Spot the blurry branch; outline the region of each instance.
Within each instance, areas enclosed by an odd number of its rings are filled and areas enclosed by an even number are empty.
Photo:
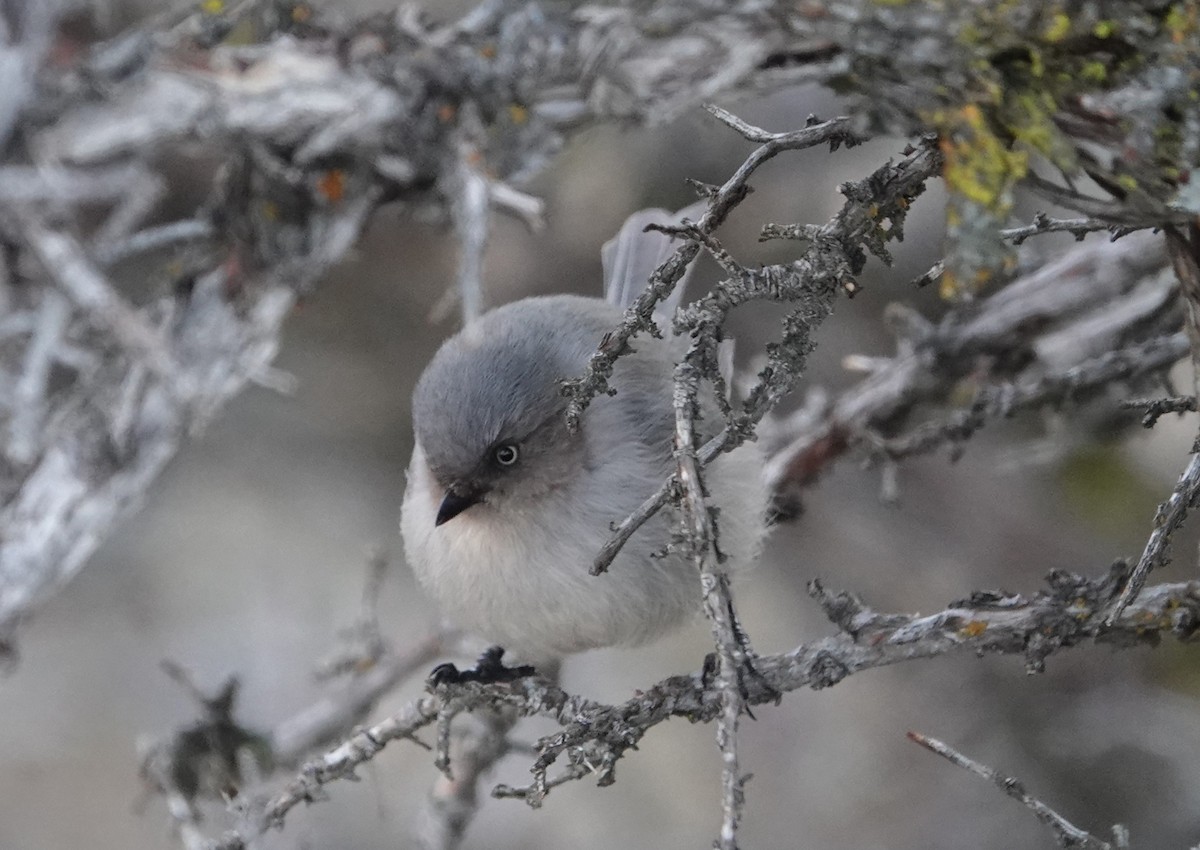
[[[391,690],[436,659],[459,650],[459,633],[445,627],[399,652],[384,650],[367,665],[360,666],[344,684],[332,688],[316,702],[276,725],[269,733],[244,728],[232,720],[236,681],[231,678],[216,698],[207,697],[176,664],[166,665],[169,675],[184,686],[203,709],[201,720],[143,748],[141,773],[149,789],[163,796],[182,843],[190,850],[203,850],[211,845],[201,832],[200,798],[218,796],[236,799],[243,783],[252,788],[261,782],[245,775],[243,751],[247,746],[258,770],[268,765],[292,769],[313,751],[347,735]],[[255,805],[242,801],[239,806]]]
[[[361,600],[359,615],[354,623],[339,634],[344,644],[333,656],[318,664],[315,677],[322,680],[371,669],[388,653],[390,648],[379,622],[378,609],[379,595],[390,570],[391,564],[389,557],[383,550],[375,549],[367,556],[368,569]]]
[[[1175,286],[1158,239],[1136,233],[1114,242],[1091,241],[1069,250],[988,297],[951,308],[936,325],[902,304],[889,305],[885,318],[896,339],[897,352],[893,357],[850,358],[847,366],[866,373],[866,378],[831,400],[815,389],[797,414],[761,433],[773,448],[767,474],[769,485],[783,506],[794,510],[802,487],[812,484],[833,461],[860,444],[885,458],[894,459],[949,444],[956,448],[985,422],[1032,406],[1082,401],[1117,384],[1164,372],[1189,350],[1173,309]]]
[[[446,768],[432,787],[417,821],[415,833],[416,845],[421,850],[452,850],[459,847],[479,805],[484,777],[512,748],[507,735],[520,717],[514,710],[507,709],[494,711],[477,711],[465,731],[459,723],[457,749],[453,757],[453,770]]]
[[[483,310],[483,261],[488,235],[489,180],[479,171],[482,158],[477,140],[483,132],[479,115],[470,103],[462,109],[460,135],[454,140],[456,164],[449,172],[454,199],[451,205],[451,214],[460,248],[458,283],[462,306],[462,318],[464,326],[478,319]]]
[[[1127,226],[1116,225],[1109,221],[1093,219],[1052,219],[1044,213],[1038,213],[1031,225],[1002,230],[1000,236],[1018,247],[1031,236],[1048,233],[1066,232],[1075,236],[1081,242],[1087,234],[1100,231],[1109,231],[1114,241],[1134,229]],[[1143,227],[1159,227],[1163,222],[1152,220]]]
[[[240,682],[231,676],[213,696],[209,696],[195,683],[187,670],[170,660],[162,664],[165,673],[185,690],[200,708],[200,718],[167,741],[145,746],[141,761],[140,774],[147,790],[163,795],[178,835],[187,850],[204,850],[208,843],[201,826],[202,815],[195,801],[205,796],[229,799],[236,796],[242,786],[257,783],[274,766],[268,743],[261,734],[238,723],[233,716]]]
[[[1120,648],[1156,644],[1166,635],[1190,641],[1200,625],[1200,581],[1149,586],[1108,626],[1105,619],[1128,575],[1127,565],[1118,562],[1107,576],[1091,580],[1061,571],[1050,574],[1048,588],[1030,596],[980,591],[932,615],[879,614],[850,593],[831,593],[815,582],[809,589],[839,633],[778,655],[756,656],[756,675],[743,680],[747,705],[772,703],[783,693],[803,688],[819,689],[835,685],[849,675],[889,665],[954,653],[1020,655],[1028,672],[1041,672],[1048,658],[1063,649],[1094,641]],[[215,850],[242,850],[267,829],[279,825],[296,805],[322,799],[322,787],[349,777],[394,740],[420,741],[417,734],[449,715],[487,710],[550,718],[563,728],[537,741],[532,783],[522,789],[502,786],[494,792],[539,807],[550,790],[563,783],[593,776],[601,786],[614,782],[616,763],[639,743],[649,730],[674,716],[709,723],[721,715],[724,703],[721,687],[703,670],[666,679],[621,704],[609,705],[569,693],[541,678],[526,678],[512,683],[444,685],[408,704],[383,721],[357,731],[338,746],[311,761],[280,791],[243,811],[245,825],[210,845]]]
[[[1167,398],[1155,399],[1129,399],[1122,403],[1123,408],[1144,411],[1142,425],[1147,428],[1152,428],[1162,416],[1172,413],[1197,412],[1197,402],[1195,396],[1172,396]]]
[[[277,761],[285,765],[297,764],[308,753],[342,736],[357,723],[361,722],[381,698],[393,690],[401,683],[439,658],[453,653],[459,642],[459,634],[448,628],[442,628],[400,652],[385,652],[364,669],[356,671],[355,675],[310,706],[277,725],[270,735],[271,747]]]
[[[992,769],[968,758],[941,741],[910,731],[907,736],[916,743],[956,765],[994,784],[1010,797],[1018,801],[1033,813],[1037,819],[1051,830],[1059,847],[1067,849],[1090,850],[1113,850],[1114,845],[1099,839],[1072,824],[1040,800],[1027,793],[1023,785],[1016,779],[1004,776]],[[1123,827],[1116,825],[1113,829],[1117,850],[1129,847],[1128,838]]]

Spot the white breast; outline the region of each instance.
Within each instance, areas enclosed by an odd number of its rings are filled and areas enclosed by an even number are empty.
[[[410,465],[401,522],[407,560],[420,582],[455,623],[533,663],[597,647],[640,644],[665,633],[698,610],[699,582],[693,565],[677,555],[651,557],[668,544],[675,513],[665,509],[631,538],[606,574],[590,576],[591,560],[611,535],[609,524],[622,519],[663,482],[663,462],[628,455],[585,473],[577,484],[553,493],[553,505],[528,505],[516,513],[483,502],[440,526],[434,524],[441,497],[418,444]],[[721,548],[729,557],[726,569],[737,569],[755,560],[763,536],[766,496],[761,479],[761,459],[756,445],[748,444],[711,465],[707,482],[719,514]],[[612,505],[597,505],[593,497],[596,492],[615,494]]]

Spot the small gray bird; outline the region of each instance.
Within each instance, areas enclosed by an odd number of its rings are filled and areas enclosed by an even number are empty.
[[[633,512],[673,471],[672,371],[686,350],[686,339],[639,336],[632,343],[633,352],[618,359],[610,382],[617,394],[594,399],[574,434],[568,429],[560,381],[581,375],[605,335],[620,324],[624,308],[642,291],[651,273],[671,250],[669,237],[642,231],[649,222],[666,223],[699,213],[693,207],[672,215],[660,209],[636,212],[603,250],[606,300],[567,295],[529,298],[492,310],[445,342],[421,376],[412,399],[415,439],[401,519],[406,558],[422,585],[454,623],[535,665],[552,664],[564,656],[592,648],[640,645],[673,629],[699,610],[699,582],[694,564],[680,554],[656,555],[671,541],[673,512],[665,508],[631,537],[605,574],[593,577],[588,570],[616,524]],[[767,503],[760,450],[751,442],[711,463],[706,472],[710,506],[719,508],[720,546],[731,572],[755,560],[764,535]],[[710,437],[723,422],[711,398],[697,427]]]

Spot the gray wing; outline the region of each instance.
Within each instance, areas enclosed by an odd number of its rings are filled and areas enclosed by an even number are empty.
[[[604,244],[601,251],[604,272],[605,300],[623,309],[631,305],[644,290],[650,277],[658,266],[662,264],[678,246],[667,236],[658,232],[642,232],[648,224],[679,224],[686,218],[694,221],[702,215],[708,203],[702,200],[672,213],[660,208],[644,209],[634,213],[625,221],[615,237]],[[691,265],[676,286],[670,298],[660,306],[659,312],[662,316],[671,317],[682,300],[684,290],[694,264]]]

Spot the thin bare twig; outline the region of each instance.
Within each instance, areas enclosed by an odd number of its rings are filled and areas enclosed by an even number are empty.
[[[1152,428],[1162,416],[1172,413],[1196,412],[1197,408],[1197,402],[1195,396],[1173,396],[1165,398],[1130,399],[1122,402],[1121,407],[1125,409],[1141,410],[1145,413],[1140,423],[1147,428]]]
[[[459,847],[480,803],[480,788],[485,776],[510,749],[508,735],[519,717],[513,710],[483,711],[473,717],[473,728],[464,733],[460,728],[454,758],[454,776],[439,776],[430,791],[418,820],[416,831],[416,844],[423,850],[454,850]]]
[[[960,767],[994,784],[1010,797],[1018,801],[1033,813],[1038,820],[1049,828],[1054,835],[1057,844],[1062,848],[1078,848],[1082,850],[1113,850],[1112,845],[1075,826],[1039,799],[1029,794],[1018,780],[1003,775],[988,767],[966,757],[942,741],[911,731],[907,734],[909,739]]]
[[[946,443],[961,444],[991,419],[1007,417],[1020,410],[1049,405],[1062,405],[1131,378],[1154,373],[1169,367],[1188,352],[1188,341],[1182,332],[1105,353],[1080,363],[1063,372],[1026,377],[1014,382],[1001,381],[983,385],[967,407],[929,420],[909,429],[901,436],[887,438],[871,435],[872,447],[893,460],[927,452]]]
[[[271,747],[277,761],[284,765],[297,763],[316,748],[333,740],[362,720],[381,698],[414,673],[450,651],[457,643],[458,633],[449,629],[441,629],[407,647],[403,652],[385,654],[369,668],[275,727],[271,736]]]
[[[1150,572],[1168,562],[1171,537],[1180,526],[1200,495],[1200,453],[1193,453],[1168,500],[1160,505],[1154,517],[1154,528],[1134,569],[1107,617],[1108,624],[1114,623],[1141,591]]]
[[[1138,229],[1145,228],[1156,228],[1161,226],[1161,222],[1150,221],[1140,227],[1125,225],[1116,225],[1110,222],[1097,219],[1080,218],[1076,219],[1053,219],[1041,211],[1035,215],[1032,224],[1026,226],[1006,229],[1000,232],[1001,237],[1018,246],[1032,236],[1049,233],[1064,232],[1070,233],[1076,237],[1077,241],[1081,241],[1090,233],[1101,231],[1109,232],[1113,241]]]

